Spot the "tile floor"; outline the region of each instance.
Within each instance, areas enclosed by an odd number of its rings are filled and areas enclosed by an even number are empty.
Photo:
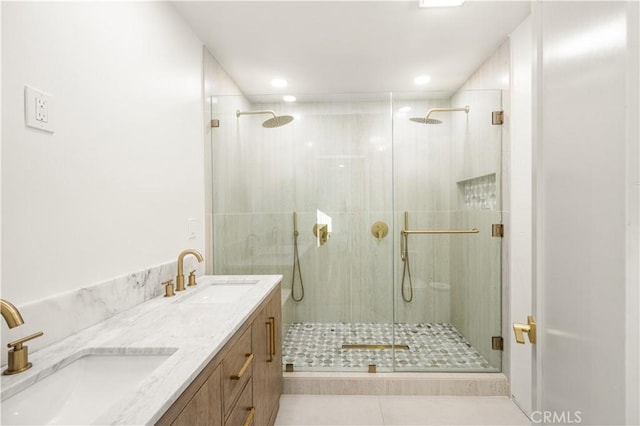
[[[304,371],[324,368],[343,369],[366,369],[371,364],[375,364],[378,369],[393,369],[393,354],[391,349],[342,349],[343,344],[391,345],[393,340],[394,326],[389,323],[319,323],[305,322],[291,324],[283,339],[283,364],[291,363],[296,368]],[[481,371],[493,368],[482,356],[450,323],[397,323],[395,327],[395,344],[408,345],[409,350],[396,350],[395,362],[398,369],[407,369],[443,371]]]
[[[442,396],[376,396],[314,395],[282,394],[280,401],[280,409],[275,424],[277,426],[358,425],[524,425],[531,424],[527,418],[511,400],[506,397],[464,397]]]

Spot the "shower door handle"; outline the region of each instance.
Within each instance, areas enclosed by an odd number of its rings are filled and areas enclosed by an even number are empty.
[[[527,333],[529,340],[531,344],[536,344],[536,323],[533,316],[528,316],[528,323],[526,324],[514,323],[513,325],[516,341],[519,344],[525,344],[524,333]]]

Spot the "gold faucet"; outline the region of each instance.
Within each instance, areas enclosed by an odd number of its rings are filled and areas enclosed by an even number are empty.
[[[184,274],[183,270],[184,264],[184,257],[190,254],[194,255],[197,259],[199,263],[203,261],[203,257],[197,250],[191,249],[187,249],[180,253],[178,258],[177,265],[178,270],[176,280],[176,291],[185,291],[184,278]]]
[[[26,342],[35,338],[42,336],[44,332],[38,332],[9,343],[7,346],[11,349],[8,353],[8,369],[1,374],[6,375],[10,375],[19,373],[32,367],[32,363],[28,362],[28,347],[22,345]],[[14,305],[7,301],[0,299],[0,312],[10,329],[24,324],[24,321],[19,311]]]
[[[2,316],[5,320],[9,328],[14,328],[25,323],[19,311],[14,305],[7,301],[0,299],[0,311]]]

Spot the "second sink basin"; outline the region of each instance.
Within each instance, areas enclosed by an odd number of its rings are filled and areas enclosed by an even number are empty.
[[[32,425],[55,424],[84,425],[93,423],[123,396],[125,392],[135,389],[137,385],[172,354],[94,354],[90,353],[79,358],[2,402],[2,425]]]
[[[212,303],[217,304],[223,304],[232,303],[239,300],[252,288],[252,284],[235,284],[231,285],[213,284],[201,290],[176,301],[176,303],[195,304],[208,304]]]
[[[226,304],[235,302],[239,300],[260,281],[252,277],[232,276],[219,276],[213,278],[213,280],[198,286],[198,290],[175,301],[175,303],[186,304]]]

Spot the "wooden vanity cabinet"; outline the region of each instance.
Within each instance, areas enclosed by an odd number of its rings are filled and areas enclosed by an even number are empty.
[[[221,367],[217,367],[205,382],[195,393],[175,419],[170,424],[177,426],[188,426],[204,424],[218,426],[222,426],[222,408],[220,403],[212,403],[212,401],[222,401],[222,390],[220,386],[221,374]]]
[[[268,299],[252,325],[252,334],[257,347],[263,350],[256,352],[256,364],[254,368],[254,403],[256,410],[256,425],[273,425],[279,408],[279,400],[282,388],[282,351],[281,301],[279,288],[272,297]]]
[[[254,313],[165,413],[156,425],[193,426],[205,425],[218,426],[273,426],[277,415],[282,387],[282,338],[280,285],[278,285]]]

